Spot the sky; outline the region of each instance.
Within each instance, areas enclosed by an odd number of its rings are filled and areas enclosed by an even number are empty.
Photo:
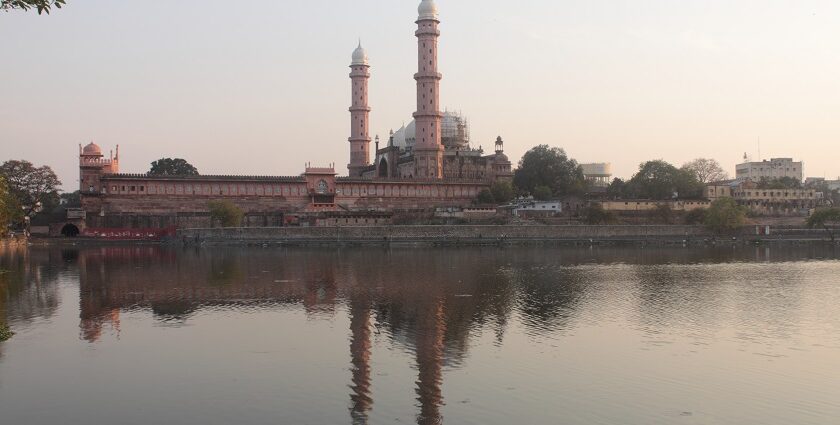
[[[77,146],[95,140],[106,152],[120,144],[122,172],[147,172],[152,161],[164,157],[185,157],[204,174],[299,175],[308,161],[315,165],[333,164],[344,175],[349,156],[350,57],[360,38],[370,57],[372,77],[370,85],[371,129],[386,141],[388,132],[410,121],[415,105],[417,0],[252,0],[244,3],[218,0],[69,0],[66,7],[47,16],[18,12],[0,13],[0,160],[21,159],[52,166],[70,191],[78,185]],[[752,158],[791,157],[805,161],[806,175],[836,178],[840,173],[840,3],[835,0],[527,0],[437,0],[441,18],[440,69],[443,74],[441,101],[448,109],[460,111],[470,120],[473,145],[490,150],[499,134],[512,161],[537,144],[560,147],[579,162],[609,162],[618,177],[630,177],[642,161],[661,158],[678,166],[696,157],[715,157],[731,175],[745,153]]]

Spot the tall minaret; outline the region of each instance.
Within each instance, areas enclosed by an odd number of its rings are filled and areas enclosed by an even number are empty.
[[[414,75],[417,82],[417,110],[414,114],[416,125],[416,138],[414,150],[415,158],[415,177],[420,178],[441,179],[443,175],[443,147],[441,143],[441,126],[442,116],[439,96],[441,75],[438,71],[438,57],[437,50],[440,33],[438,28],[439,23],[437,6],[433,0],[423,0],[418,9],[419,16],[417,21],[418,27],[416,34],[418,38],[418,73]]]
[[[350,77],[352,81],[352,103],[350,108],[351,116],[351,135],[349,139],[351,150],[348,168],[350,177],[361,177],[364,168],[369,165],[369,150],[371,139],[369,133],[369,117],[371,109],[368,105],[368,82],[370,77],[368,57],[360,42],[358,48],[353,52]]]

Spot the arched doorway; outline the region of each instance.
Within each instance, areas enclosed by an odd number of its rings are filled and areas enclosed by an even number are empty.
[[[389,177],[389,173],[387,160],[383,158],[380,162],[378,169],[378,176],[381,177]]]
[[[80,230],[79,229],[76,225],[68,223],[62,228],[61,233],[64,237],[76,237],[80,234]]]

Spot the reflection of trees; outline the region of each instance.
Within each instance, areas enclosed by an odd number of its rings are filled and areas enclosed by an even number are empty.
[[[33,251],[24,246],[0,247],[0,323],[6,323],[14,327],[16,322],[28,322],[41,317],[51,317],[57,309],[60,300],[57,283],[58,276],[64,269],[61,261],[56,258],[58,252],[42,251]]]

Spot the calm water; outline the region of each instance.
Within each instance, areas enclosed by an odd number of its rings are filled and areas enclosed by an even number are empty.
[[[840,248],[605,249],[390,249],[302,250],[258,249],[171,249],[155,247],[99,247],[74,249],[37,248],[0,254],[0,315],[17,334],[0,347],[0,424],[434,424],[838,424],[840,415]]]

